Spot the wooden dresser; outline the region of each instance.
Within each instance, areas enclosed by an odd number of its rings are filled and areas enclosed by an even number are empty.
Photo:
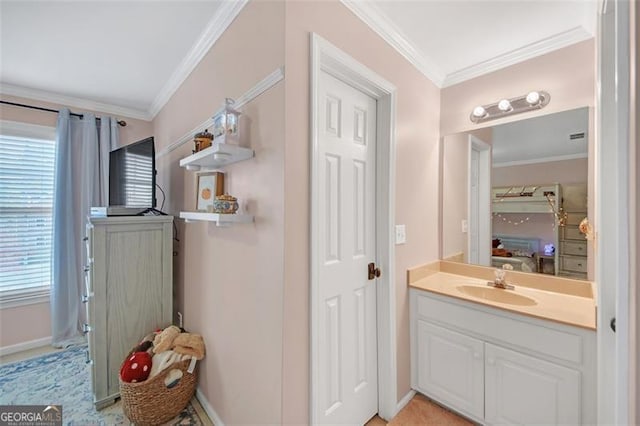
[[[172,216],[120,216],[116,217],[90,218],[86,228],[87,262],[85,269],[85,293],[82,298],[87,310],[87,322],[82,326],[90,344],[86,362],[90,364],[95,408],[100,409],[112,404],[119,395],[119,368],[126,355],[140,340],[143,336],[153,330],[172,324],[173,309],[172,266]]]

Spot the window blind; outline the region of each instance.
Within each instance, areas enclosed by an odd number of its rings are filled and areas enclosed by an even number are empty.
[[[52,232],[52,213],[54,186],[55,141],[4,136],[0,135],[0,300],[8,300],[27,293],[49,291],[51,278]]]

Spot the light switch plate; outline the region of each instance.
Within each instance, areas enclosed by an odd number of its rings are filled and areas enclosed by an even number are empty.
[[[406,229],[405,225],[396,225],[395,230],[395,243],[398,244],[402,244],[406,243]]]
[[[461,222],[461,229],[462,233],[464,233],[468,232],[468,223],[466,219],[463,219]]]

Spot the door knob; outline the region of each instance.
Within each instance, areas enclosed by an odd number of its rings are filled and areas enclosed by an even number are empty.
[[[379,268],[375,267],[377,266],[373,262],[368,264],[368,280],[372,280],[378,277],[380,277],[381,273]]]

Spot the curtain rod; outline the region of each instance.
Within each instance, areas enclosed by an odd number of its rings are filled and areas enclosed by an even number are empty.
[[[59,113],[59,110],[52,109],[41,107],[23,104],[0,100],[0,104],[5,104],[9,105],[37,110],[56,113]],[[117,122],[120,126],[124,127],[128,124],[123,120],[117,120]],[[81,119],[83,118],[83,114],[76,113],[70,112],[70,115],[78,117]],[[100,120],[100,117],[96,117],[96,120]]]

